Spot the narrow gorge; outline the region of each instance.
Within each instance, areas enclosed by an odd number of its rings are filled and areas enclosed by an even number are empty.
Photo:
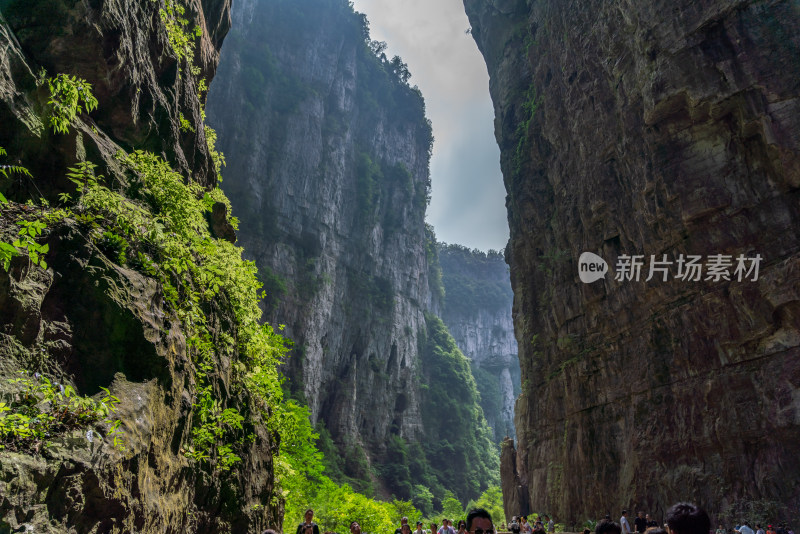
[[[220,70],[209,94],[209,123],[218,130],[219,146],[228,160],[223,185],[240,219],[240,242],[255,261],[267,288],[267,318],[276,326],[282,323],[294,346],[285,370],[291,395],[308,404],[313,424],[336,445],[327,455],[337,459],[328,470],[360,490],[411,499],[419,484],[439,502],[448,488],[463,502],[476,498],[498,476],[496,444],[480,410],[479,396],[466,359],[451,352],[455,347],[438,317],[444,292],[439,277],[435,236],[424,220],[430,192],[429,162],[433,140],[421,92],[409,84],[410,71],[399,57],[387,58],[384,43],[370,40],[367,19],[342,0],[240,1],[233,7],[233,28],[223,48]],[[476,438],[465,443],[454,434],[439,435],[443,424],[451,428],[475,428]],[[454,394],[438,398],[443,384]]]
[[[515,400],[520,393],[520,370],[511,312],[513,303],[508,267],[502,253],[495,251],[483,252],[460,246],[440,243],[438,250],[445,296],[442,303],[442,320],[446,324],[456,343],[472,364],[474,377],[481,390],[481,406],[494,435],[493,442],[499,443],[507,437],[515,437],[513,413]]]
[[[401,517],[429,522],[466,518],[467,507],[487,507],[498,525],[517,514],[551,514],[561,531],[577,531],[623,509],[648,511],[660,524],[672,503],[689,500],[707,509],[717,524],[800,522],[800,53],[800,9],[796,0],[587,0],[462,0],[455,19],[443,1],[376,3],[374,28],[356,0],[0,0],[0,534],[210,534],[291,532],[310,507],[321,530],[342,533],[356,520],[366,534],[392,532]],[[510,233],[506,249],[483,251],[437,239],[436,185],[448,171],[459,178],[448,194],[460,210],[471,193],[488,207],[489,172],[454,142],[478,134],[471,129],[432,123],[435,90],[461,61],[450,56],[457,36],[467,43],[489,84]],[[418,69],[375,36],[402,33],[432,60]],[[471,103],[468,68],[457,93],[443,99]]]
[[[0,225],[2,329],[0,351],[0,531],[79,532],[254,532],[295,520],[313,500],[331,527],[346,521],[341,506],[378,507],[383,511],[363,520],[366,528],[385,529],[405,505],[426,514],[473,501],[499,482],[498,446],[481,406],[492,407],[492,399],[482,398],[471,367],[440,318],[446,302],[436,237],[424,220],[430,193],[429,162],[433,139],[421,92],[409,84],[410,71],[399,57],[386,58],[386,44],[370,40],[367,19],[342,0],[242,0],[234,6],[218,1],[142,0],[133,4],[56,1],[36,6],[11,0],[0,3],[3,41]],[[509,390],[509,333],[494,333],[504,346],[482,362],[495,390]],[[509,428],[500,406],[491,417],[496,433]],[[469,441],[441,431],[442,427],[470,432]]]

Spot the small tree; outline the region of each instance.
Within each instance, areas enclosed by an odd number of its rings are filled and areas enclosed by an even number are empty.
[[[445,517],[452,520],[457,523],[457,520],[465,518],[465,513],[461,503],[455,496],[451,490],[447,490],[442,501],[442,512]]]

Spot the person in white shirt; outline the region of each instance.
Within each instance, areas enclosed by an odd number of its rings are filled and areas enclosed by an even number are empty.
[[[623,510],[622,515],[620,520],[621,534],[630,534],[632,533],[630,525],[627,519],[627,510]],[[750,534],[755,534],[751,532]]]
[[[755,534],[753,530],[746,521],[735,531],[741,534]]]

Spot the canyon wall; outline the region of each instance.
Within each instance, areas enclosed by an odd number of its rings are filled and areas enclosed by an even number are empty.
[[[500,443],[506,436],[515,436],[513,416],[514,403],[520,392],[520,375],[517,347],[511,312],[513,303],[508,267],[501,253],[494,251],[486,253],[460,246],[440,243],[438,247],[439,262],[442,272],[442,281],[445,289],[441,317],[464,355],[472,362],[473,372],[481,394],[481,405],[488,423],[493,428],[494,443]]]
[[[236,240],[216,185],[215,152],[203,124],[203,80],[211,81],[218,59],[218,49],[230,26],[229,0],[193,0],[179,13],[175,3],[146,0],[90,2],[63,0],[39,2],[4,0],[0,5],[0,145],[8,153],[0,156],[0,515],[0,532],[75,533],[253,532],[280,526],[282,509],[274,490],[273,459],[279,443],[266,428],[264,399],[244,384],[254,355],[245,352],[257,325],[241,320],[249,298],[232,289],[231,281],[215,278],[205,265],[225,256],[231,277],[248,276],[229,240]]]
[[[800,182],[799,47],[800,14],[796,3],[734,0],[605,2],[494,0],[464,0],[473,35],[488,65],[512,236],[507,251],[515,297],[514,318],[520,350],[523,390],[516,406],[517,452],[504,453],[503,482],[507,512],[548,512],[573,525],[627,508],[647,510],[658,519],[676,500],[696,501],[719,519],[740,521],[745,516],[796,519],[800,495],[800,278],[798,186]],[[611,272],[591,284],[580,281],[578,257],[590,251],[607,261]],[[701,277],[685,277],[688,257],[700,255]],[[637,254],[644,263],[639,279],[624,267]],[[746,273],[760,254],[759,272]],[[727,276],[715,276],[714,263]],[[745,271],[736,271],[742,255]]]
[[[224,187],[233,200],[241,221],[240,239],[261,270],[280,280],[265,289],[277,299],[269,317],[286,325],[285,332],[296,344],[288,373],[309,404],[313,422],[322,419],[335,438],[350,434],[370,443],[383,444],[391,433],[414,439],[420,434],[419,399],[414,385],[418,330],[423,327],[428,292],[424,215],[429,184],[428,155],[432,139],[421,96],[384,71],[365,45],[359,21],[345,3],[339,1],[286,3],[243,0],[234,9],[234,29],[224,49],[224,59],[210,97],[209,114],[211,125],[218,127],[221,148],[229,161]]]

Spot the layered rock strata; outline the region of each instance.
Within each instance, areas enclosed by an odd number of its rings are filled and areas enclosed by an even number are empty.
[[[529,491],[531,507],[575,524],[620,508],[648,510],[658,518],[675,500],[698,501],[717,517],[741,520],[743,510],[762,510],[765,517],[795,517],[800,501],[800,360],[798,203],[800,128],[798,93],[800,17],[794,2],[712,1],[605,2],[464,0],[473,35],[487,62],[508,199],[511,240],[507,251],[515,297],[514,318],[520,349],[523,391],[516,407],[517,446],[516,473]],[[605,258],[612,270],[605,278],[586,285],[579,278],[578,257],[588,251]],[[680,257],[700,256],[703,271],[698,282],[678,278]],[[738,256],[763,258],[757,280],[752,273],[739,282],[736,271]],[[621,276],[625,256],[641,255],[644,263],[639,281]],[[507,513],[513,513],[514,480],[504,477]],[[669,261],[666,282],[659,270],[647,281],[652,260]],[[716,280],[711,264],[729,261],[728,278]]]

